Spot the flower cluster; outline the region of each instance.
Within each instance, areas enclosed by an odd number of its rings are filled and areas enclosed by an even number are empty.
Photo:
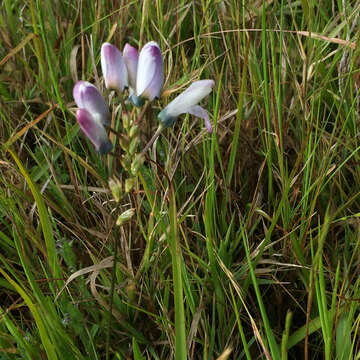
[[[129,92],[129,101],[137,107],[142,106],[146,100],[150,101],[160,97],[164,80],[164,69],[162,55],[159,45],[152,40],[145,45],[140,52],[127,43],[121,53],[116,47],[109,43],[103,43],[101,50],[101,66],[106,88],[121,93],[127,88]],[[93,84],[81,80],[74,85],[73,96],[78,108],[76,117],[82,130],[92,143],[99,154],[105,154],[112,150],[112,144],[109,139],[105,128],[110,125],[110,112],[105,100],[99,91]],[[165,107],[158,115],[161,129],[172,126],[181,114],[188,113],[204,119],[206,128],[212,133],[212,129],[207,111],[197,104],[212,91],[214,80],[200,80],[193,83]]]

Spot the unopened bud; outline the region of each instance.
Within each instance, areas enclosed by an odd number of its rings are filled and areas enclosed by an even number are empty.
[[[130,302],[133,302],[135,299],[136,284],[134,280],[129,280],[127,287],[126,285],[126,290],[128,298],[129,298]]]
[[[133,208],[127,210],[120,215],[119,216],[116,222],[117,227],[118,226],[121,226],[130,220],[135,213],[135,209]]]
[[[120,137],[119,142],[119,143],[121,147],[124,151],[128,151],[129,146],[129,142],[130,142],[128,137],[124,135]]]
[[[137,125],[133,125],[130,129],[129,134],[130,139],[131,139],[139,133],[139,127]]]
[[[130,116],[129,118],[128,114],[124,113],[122,115],[123,126],[126,131],[130,126]]]
[[[130,166],[131,164],[129,159],[128,156],[122,155],[120,158],[120,162],[122,166],[125,170],[129,171]]]
[[[131,165],[131,173],[135,176],[138,172],[139,169],[144,162],[145,160],[145,158],[143,154],[137,154]]]
[[[115,178],[110,178],[109,182],[108,183],[113,197],[116,202],[119,202],[123,194],[122,187],[122,185],[119,179]]]
[[[137,149],[140,139],[136,137],[137,138],[135,138],[131,141],[129,146],[128,151],[130,155],[134,155]]]
[[[136,182],[136,178],[129,178],[125,180],[125,192],[128,193],[130,192],[135,185]]]

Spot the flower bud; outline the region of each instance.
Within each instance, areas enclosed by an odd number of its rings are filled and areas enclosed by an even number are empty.
[[[128,283],[125,289],[129,300],[130,300],[131,303],[135,301],[136,299],[136,283],[133,279],[129,279]]]
[[[132,190],[136,183],[136,178],[127,178],[125,181],[125,193],[129,193]]]
[[[131,164],[131,162],[128,156],[126,155],[121,155],[120,160],[121,166],[128,172],[130,168]]]
[[[129,129],[131,121],[131,119],[128,115],[127,113],[123,113],[122,116],[122,120],[123,126],[125,130]]]
[[[130,95],[130,100],[137,106],[141,106],[144,102],[145,98],[151,101],[155,98],[159,98],[161,93],[164,79],[163,61],[161,52],[159,46],[156,42],[152,41],[144,46],[140,52],[138,61],[136,83],[136,94]]]
[[[130,141],[129,137],[126,135],[121,135],[119,139],[119,143],[122,149],[127,152],[129,147]]]
[[[124,88],[128,86],[128,76],[126,66],[123,57],[118,49],[113,45],[109,43],[104,43],[101,48],[101,65],[105,83],[107,89],[115,90],[119,92],[123,92]]]
[[[113,197],[116,203],[117,201],[117,204],[120,200],[123,194],[122,189],[122,184],[119,179],[115,178],[110,178],[109,182],[108,183],[110,189]]]
[[[131,165],[131,172],[134,176],[137,175],[138,172],[140,167],[141,167],[145,160],[145,158],[143,154],[137,154]]]
[[[130,139],[131,139],[136,136],[139,132],[139,127],[137,125],[133,125],[130,129],[129,134]]]
[[[136,151],[140,141],[140,139],[136,137],[132,140],[131,140],[128,150],[128,151],[131,156],[135,154]]]
[[[131,219],[135,213],[135,208],[132,208],[125,211],[120,215],[119,216],[116,222],[117,227],[118,226],[122,226],[123,225]]]

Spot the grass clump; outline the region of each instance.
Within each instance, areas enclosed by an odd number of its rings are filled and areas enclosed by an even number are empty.
[[[0,137],[1,141],[0,186],[0,359],[173,359],[256,359],[351,359],[359,357],[358,313],[359,283],[359,107],[359,1],[327,2],[203,1],[141,1],[57,2],[32,0],[25,3],[5,0],[0,13]],[[204,102],[215,131],[210,135],[193,116],[183,115],[171,129],[165,130],[152,147],[127,193],[116,203],[108,184],[110,178],[125,188],[126,173],[119,157],[123,152],[118,145],[114,155],[99,157],[76,125],[72,88],[79,78],[103,86],[100,69],[100,45],[107,40],[122,49],[126,41],[139,48],[152,39],[157,41],[162,49],[166,73],[163,96],[151,106],[137,111],[113,98],[113,125],[121,132],[127,113],[141,119],[137,134],[140,151],[158,128],[157,114],[192,82],[201,79],[215,79],[215,89]],[[116,225],[119,215],[133,208],[132,216],[120,227]],[[110,137],[117,144],[116,134]]]

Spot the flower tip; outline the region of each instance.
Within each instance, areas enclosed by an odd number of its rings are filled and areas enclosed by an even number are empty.
[[[205,126],[209,134],[212,134],[213,133],[213,129],[210,123],[205,122]]]
[[[101,52],[105,51],[107,47],[112,47],[113,45],[108,42],[104,42],[101,47]]]
[[[206,79],[202,80],[199,80],[194,82],[194,87],[200,87],[198,88],[208,89],[209,93],[211,92],[215,85],[215,81],[211,79]]]
[[[82,103],[82,96],[83,91],[85,91],[87,86],[91,86],[92,84],[86,81],[80,80],[76,82],[73,89],[73,97],[78,107],[80,108]]]
[[[126,43],[123,50],[123,55],[125,58],[125,55],[132,56],[138,56],[138,52],[136,48],[132,46],[128,43]]]
[[[211,87],[212,90],[215,86],[215,81],[213,80],[209,80],[210,84],[209,82],[209,86]]]
[[[160,47],[159,44],[155,41],[150,41],[144,45],[143,49],[145,49],[149,47],[157,47],[160,51]]]

